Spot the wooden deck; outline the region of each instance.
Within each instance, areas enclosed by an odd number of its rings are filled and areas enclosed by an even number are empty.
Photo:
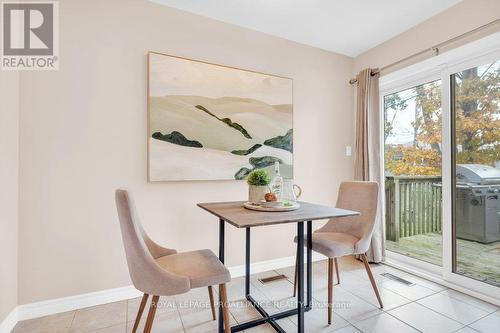
[[[457,269],[458,273],[495,285],[500,286],[500,242],[488,244],[482,244],[477,242],[459,239],[457,242],[457,259],[458,257]],[[391,251],[434,264],[442,266],[442,237],[441,233],[427,233],[408,237],[400,238],[398,242],[390,241],[386,241],[386,248]]]

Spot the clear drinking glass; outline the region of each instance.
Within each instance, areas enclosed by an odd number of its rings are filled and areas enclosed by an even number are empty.
[[[293,179],[284,179],[283,183],[283,187],[282,191],[281,198],[283,205],[287,206],[291,205],[295,205],[302,192],[302,191],[301,187],[295,184],[294,185]]]

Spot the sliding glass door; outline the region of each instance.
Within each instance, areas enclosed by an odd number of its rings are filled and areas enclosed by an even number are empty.
[[[380,77],[381,141],[384,145],[382,167],[384,171],[384,219],[387,255],[386,262],[460,288],[491,302],[500,302],[500,39],[490,37]]]
[[[384,124],[384,150],[386,243],[387,249],[405,256],[440,266],[442,265],[442,222],[441,149],[441,79],[410,86],[412,87],[389,93],[383,96]]]
[[[453,272],[500,287],[500,141],[500,59],[453,73],[450,75],[452,136],[452,174],[456,175],[452,180]]]

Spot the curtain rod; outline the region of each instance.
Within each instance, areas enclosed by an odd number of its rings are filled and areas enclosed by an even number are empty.
[[[477,32],[483,30],[500,22],[500,19],[495,19],[495,20],[473,29],[469,31],[459,35],[437,44],[429,48],[423,50],[392,63],[383,67],[379,70],[372,71],[371,75],[373,76],[391,67],[398,65],[407,61],[411,59],[422,55],[429,52],[433,52],[435,56],[439,55],[440,48]],[[348,81],[351,85],[356,83],[358,79],[354,78]]]

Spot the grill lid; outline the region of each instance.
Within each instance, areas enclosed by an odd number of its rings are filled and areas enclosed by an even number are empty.
[[[493,184],[500,184],[500,170],[490,166],[477,164],[458,164],[456,168],[456,178],[458,183],[471,183],[484,185]]]

